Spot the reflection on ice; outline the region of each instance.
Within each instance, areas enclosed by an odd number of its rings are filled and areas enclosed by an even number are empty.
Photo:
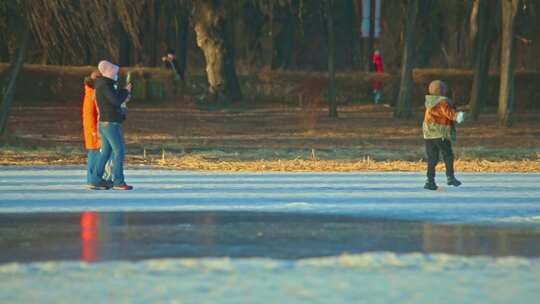
[[[80,216],[80,223],[81,255],[81,260],[87,262],[94,262],[97,258],[97,239],[98,227],[97,223],[99,219],[97,212],[83,212]]]

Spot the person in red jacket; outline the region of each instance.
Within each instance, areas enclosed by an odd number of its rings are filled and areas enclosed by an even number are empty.
[[[377,50],[379,49],[375,50],[372,56],[372,61],[375,73],[383,73],[384,71],[382,60],[382,57],[379,50]],[[372,84],[373,94],[374,103],[377,104],[379,103],[381,99],[381,95],[382,81],[378,80],[374,80]]]

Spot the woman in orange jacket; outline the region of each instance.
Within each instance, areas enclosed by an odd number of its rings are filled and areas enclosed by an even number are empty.
[[[100,159],[100,144],[99,133],[97,127],[98,115],[98,111],[95,98],[95,89],[93,85],[94,80],[99,76],[99,71],[93,71],[90,76],[86,77],[84,83],[84,93],[82,109],[82,120],[84,140],[85,149],[87,150],[87,183],[89,188],[98,190],[110,188],[110,184],[97,177],[96,170],[97,161]]]

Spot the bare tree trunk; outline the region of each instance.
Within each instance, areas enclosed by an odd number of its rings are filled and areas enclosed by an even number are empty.
[[[7,39],[0,39],[2,41],[2,45],[0,45],[0,62],[8,62],[9,60],[9,53],[7,43]]]
[[[471,45],[477,46],[479,41],[478,36],[479,28],[481,23],[480,16],[480,10],[484,8],[485,4],[483,0],[472,0],[474,1],[471,8],[471,12],[469,18],[469,40],[471,41]],[[472,56],[475,57],[479,50],[473,50]]]
[[[289,67],[294,44],[294,34],[296,30],[296,21],[292,11],[293,7],[288,2],[282,5],[274,2],[272,10],[274,20],[272,23],[272,44],[273,48],[272,57],[273,55],[271,69],[285,69]]]
[[[6,80],[6,84],[2,93],[2,103],[0,107],[0,134],[4,133],[6,127],[10,109],[14,99],[15,92],[17,79],[21,69],[23,65],[25,55],[29,44],[30,36],[30,31],[28,27],[24,25],[23,33],[20,46],[18,51],[10,67],[10,71]]]
[[[333,10],[333,0],[326,0],[327,8],[328,48],[328,68],[329,78],[328,91],[328,95],[329,117],[336,118],[338,115],[337,111],[336,96],[335,68],[335,56],[336,52],[335,47],[335,35],[334,31]]]
[[[370,2],[370,9],[369,32],[369,37],[365,39],[367,43],[366,44],[366,49],[365,72],[369,72],[373,70],[372,58],[371,57],[373,54],[374,37],[375,17],[375,0],[369,0]]]
[[[83,64],[88,65],[93,65],[92,58],[92,52],[91,47],[89,42],[86,43],[87,47],[84,48],[84,56],[80,56],[84,58],[83,60]]]
[[[472,88],[470,98],[469,105],[471,112],[472,119],[477,120],[484,105],[488,94],[489,74],[489,65],[491,54],[491,43],[494,37],[491,20],[491,12],[489,0],[476,0],[474,7],[476,11],[476,18],[471,18],[471,20],[477,23],[470,25],[473,29],[475,47],[474,62],[474,75]]]
[[[274,26],[274,3],[270,4],[269,24],[270,32],[269,30],[270,35],[269,44],[270,42],[268,59],[269,61],[269,67],[271,70],[274,65],[274,55],[273,57],[274,51],[274,39],[275,35],[273,30]]]
[[[0,62],[9,62],[9,50],[7,29],[4,33],[4,31],[0,31]]]
[[[189,18],[187,14],[183,13],[177,18],[176,41],[178,47],[177,56],[177,61],[178,61],[181,79],[185,79],[185,73],[187,66],[187,50],[188,50],[187,46],[189,30]],[[184,10],[184,8],[181,9]]]
[[[9,62],[10,60],[9,44],[10,26],[10,13],[11,13],[9,9],[6,9],[2,14],[0,17],[4,20],[4,28],[0,27],[0,62]]]
[[[151,22],[150,27],[152,32],[151,33],[150,46],[149,52],[150,50],[150,56],[149,61],[151,66],[156,67],[158,63],[158,59],[159,55],[158,50],[160,43],[159,43],[162,36],[159,29],[160,9],[160,0],[154,0],[154,3],[149,8],[154,11],[151,15]]]
[[[122,66],[130,66],[131,60],[130,62],[131,54],[131,44],[129,35],[124,29],[120,23],[119,26],[119,49],[118,47],[119,55],[119,64]]]
[[[47,65],[49,62],[49,52],[48,48],[44,48],[46,49],[43,49],[40,60],[40,64],[45,65]]]
[[[264,66],[264,55],[262,45],[260,41],[263,35],[263,28],[265,24],[263,12],[261,10],[254,2],[249,1],[244,3],[241,9],[241,30],[239,31],[242,38],[242,54],[246,57],[245,62],[249,64],[252,67],[260,67],[262,63]]]
[[[362,13],[362,8],[361,1],[363,0],[353,0],[354,2],[356,17],[357,21],[355,24],[356,31],[355,33],[355,37],[357,53],[357,59],[358,67],[361,69],[365,68],[364,67],[364,42],[362,38],[361,30],[362,18],[363,18]]]
[[[352,54],[351,59],[351,67],[355,70],[361,66],[361,55],[360,32],[361,16],[359,13],[360,7],[359,9],[358,0],[350,0],[352,24],[351,23],[352,28],[350,29],[351,33],[351,50]]]
[[[158,52],[159,42],[162,36],[159,30],[159,12],[158,0],[144,1],[144,14],[139,18],[143,18],[142,24],[144,29],[139,34],[139,40],[141,43],[141,48],[135,50],[134,57],[135,63],[153,67],[157,66],[157,61],[159,56]]]
[[[419,10],[421,0],[409,0],[407,6],[407,10],[405,43],[403,51],[401,77],[400,86],[397,104],[394,113],[394,117],[399,118],[410,118],[412,115],[412,103],[413,87],[414,85],[412,75],[412,70],[415,64],[415,53],[417,29]]]
[[[197,45],[203,51],[206,61],[206,69],[209,86],[208,102],[226,103],[240,101],[242,98],[240,87],[235,68],[233,46],[228,35],[224,0],[200,0],[194,2],[194,27],[197,38]]]
[[[336,43],[336,60],[335,65],[337,70],[354,70],[354,45],[356,38],[354,34],[356,26],[355,25],[355,20],[354,5],[352,0],[345,0],[341,1],[333,1],[333,12],[334,28]]]
[[[500,124],[507,127],[511,127],[512,123],[512,115],[514,108],[514,75],[513,71],[514,63],[514,59],[515,19],[520,1],[521,0],[501,0],[502,16],[502,28],[501,51],[500,76],[499,101],[498,115]]]

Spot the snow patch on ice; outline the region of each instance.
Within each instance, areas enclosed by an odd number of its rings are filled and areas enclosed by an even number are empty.
[[[517,216],[505,217],[497,219],[498,222],[505,223],[523,223],[540,224],[540,215],[536,216]]]

